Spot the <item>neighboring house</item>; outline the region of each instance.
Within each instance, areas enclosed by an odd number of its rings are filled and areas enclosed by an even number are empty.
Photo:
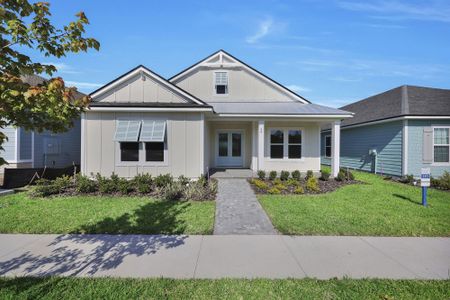
[[[0,175],[4,173],[4,168],[35,168],[47,166],[48,167],[63,167],[72,165],[73,163],[80,164],[81,134],[80,118],[74,121],[74,126],[68,132],[55,134],[47,131],[41,133],[35,132],[27,131],[22,128],[9,126],[0,130],[6,134],[8,139],[3,145],[4,151],[0,152],[0,156],[4,158],[9,164],[0,167]],[[39,76],[26,76],[25,81],[32,85],[41,84],[45,79]],[[84,95],[78,92],[79,97]]]
[[[124,177],[132,177],[139,173],[183,175],[193,178],[198,177],[213,168],[248,168],[252,170],[299,170],[303,172],[310,170],[318,172],[320,168],[320,127],[333,122],[335,140],[339,138],[339,121],[351,117],[351,113],[336,109],[313,104],[295,93],[222,50],[220,50],[167,80],[143,66],[139,66],[90,94],[92,101],[89,109],[82,118],[82,156],[81,171],[88,175],[99,173],[108,176],[114,173]],[[339,163],[337,154],[335,164]]]
[[[419,177],[422,168],[430,167],[432,176],[440,176],[445,170],[450,171],[449,151],[450,111],[450,90],[412,86],[405,85],[368,98],[340,108],[355,113],[353,118],[342,121],[341,147],[340,151],[341,157],[340,161],[342,166],[374,172],[399,176],[410,174]],[[330,130],[326,128],[322,132],[322,162],[330,165]]]

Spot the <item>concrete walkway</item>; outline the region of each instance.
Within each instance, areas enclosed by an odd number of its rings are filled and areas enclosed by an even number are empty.
[[[261,206],[249,184],[246,179],[218,178],[218,192],[216,200],[216,212],[215,219],[214,234],[218,235],[237,234],[276,234],[276,231],[267,215]]]
[[[179,236],[143,235],[0,235],[0,275],[9,276],[45,276],[50,275],[73,276],[159,277],[182,278],[294,278],[313,277],[323,279],[348,276],[352,278],[433,279],[448,279],[450,266],[450,238],[341,237],[302,236],[298,237],[275,235]]]

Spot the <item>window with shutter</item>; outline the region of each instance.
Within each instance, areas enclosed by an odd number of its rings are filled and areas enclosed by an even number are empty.
[[[215,90],[216,94],[228,94],[228,72],[215,72]]]
[[[449,163],[450,161],[449,156],[450,158],[450,141],[449,137],[450,131],[450,127],[433,127],[433,161],[436,163]]]

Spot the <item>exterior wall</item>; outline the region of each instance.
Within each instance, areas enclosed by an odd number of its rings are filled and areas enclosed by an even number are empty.
[[[164,86],[156,82],[151,78],[145,75],[145,80],[143,80],[141,75],[136,75],[120,85],[95,98],[95,102],[131,102],[135,103],[152,102],[177,103],[187,103],[187,100],[186,100]]]
[[[31,131],[27,131],[21,128],[19,130],[20,140],[20,144],[19,159],[22,160],[28,160],[32,159],[32,133]]]
[[[207,102],[223,102],[234,101],[238,102],[247,101],[293,101],[293,98],[280,90],[241,68],[229,68],[203,69],[199,68],[198,70],[188,76],[180,79],[174,83],[183,89],[203,100]],[[215,95],[214,71],[228,71],[228,95]]]
[[[13,126],[9,126],[2,129],[1,130],[8,138],[8,140],[2,145],[4,149],[0,154],[6,161],[15,161],[16,159],[16,146],[15,148],[16,142],[16,128],[12,127]]]
[[[134,176],[139,173],[148,173],[155,175],[169,173],[175,176],[184,175],[188,177],[195,178],[203,173],[202,164],[204,158],[202,148],[202,129],[201,124],[204,122],[201,113],[141,113],[87,112],[84,119],[83,130],[84,141],[83,145],[84,156],[82,164],[82,172],[87,175],[99,173],[105,176],[110,176],[113,172],[119,176],[129,178]],[[167,119],[166,138],[168,153],[167,164],[152,165],[142,165],[139,163],[128,163],[125,165],[118,163],[118,143],[113,140],[115,132],[116,120],[119,118],[138,118],[143,119],[152,117],[160,119],[162,118]]]
[[[402,176],[402,139],[403,125],[402,121],[393,121],[393,122],[364,126],[346,129],[341,129],[340,162],[340,166],[372,172],[375,172],[375,167],[374,158],[369,153],[369,149],[376,149],[378,154],[377,159],[377,173],[388,174],[398,176]],[[321,158],[323,164],[330,164],[330,159],[325,157],[325,136],[331,134],[331,131],[321,133]]]
[[[407,158],[408,166],[407,173],[412,174],[416,177],[420,177],[421,168],[431,168],[431,174],[434,178],[442,175],[444,171],[450,172],[450,164],[444,165],[427,164],[423,163],[422,155],[423,151],[423,127],[440,126],[438,125],[450,126],[450,120],[408,120],[408,142],[407,140],[408,148],[408,153]]]

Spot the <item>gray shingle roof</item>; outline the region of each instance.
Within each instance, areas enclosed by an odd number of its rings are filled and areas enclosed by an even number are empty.
[[[219,114],[269,114],[292,115],[349,115],[349,112],[329,107],[313,104],[305,104],[298,102],[247,102],[209,102],[209,104],[213,106],[214,111]]]
[[[36,86],[44,83],[47,79],[38,75],[23,75],[25,76],[21,76],[22,81],[32,86]],[[76,90],[75,97],[77,99],[85,96],[87,95],[81,92],[77,91]]]
[[[355,114],[353,118],[344,120],[341,126],[347,126],[396,117],[403,116],[450,116],[450,89],[442,89],[404,85],[370,97],[354,103],[341,107],[340,109],[352,112]]]

